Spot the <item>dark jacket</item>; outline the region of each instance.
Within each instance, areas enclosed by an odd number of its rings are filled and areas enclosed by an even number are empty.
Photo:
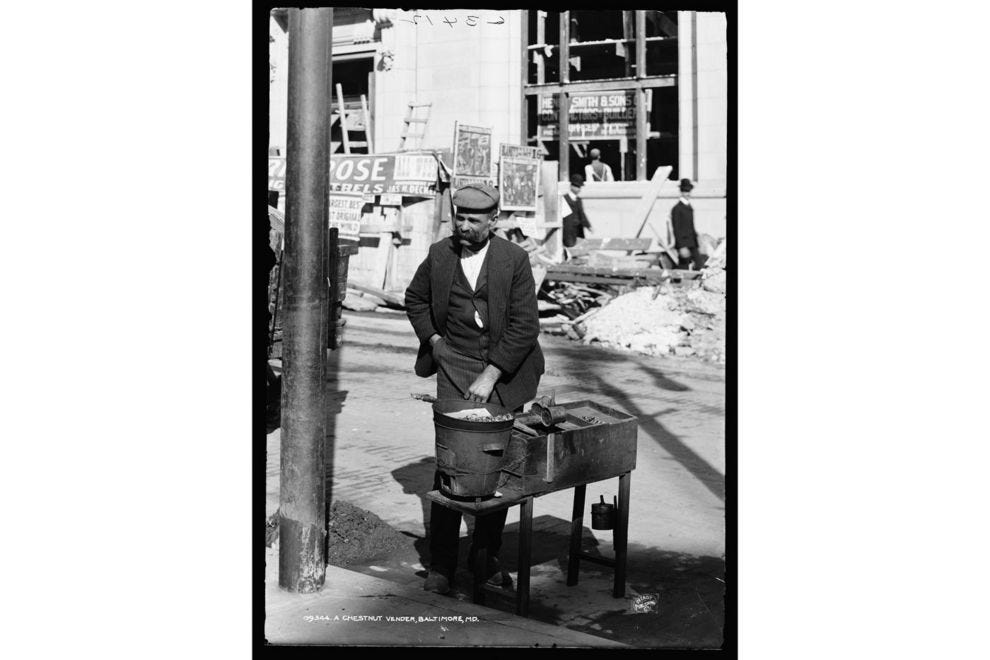
[[[545,365],[538,339],[540,329],[534,279],[528,255],[523,248],[496,236],[492,236],[487,257],[489,342],[488,361],[503,372],[495,388],[507,408],[511,410],[534,398]],[[426,259],[421,263],[405,293],[407,314],[420,342],[415,368],[417,376],[428,377],[436,373],[437,366],[433,358],[429,338],[434,334],[445,335],[450,290],[459,265],[460,247],[449,237],[431,245]]]
[[[693,218],[693,207],[679,201],[671,210],[671,219],[676,248],[687,247],[687,248],[698,247],[697,235],[695,230]]]
[[[565,194],[564,199],[570,210],[569,214],[564,216],[562,220],[562,242],[565,247],[573,247],[576,243],[576,238],[585,238],[584,228],[591,228],[590,222],[585,214],[581,197],[571,201],[569,196]]]

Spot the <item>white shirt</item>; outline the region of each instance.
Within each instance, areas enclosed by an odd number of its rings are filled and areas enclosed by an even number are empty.
[[[603,169],[601,176],[601,179],[597,179],[593,164],[588,163],[585,167],[585,180],[589,182],[596,181],[614,181],[614,177],[611,168],[608,164],[602,163]]]
[[[463,270],[465,275],[473,290],[477,289],[477,282],[484,259],[490,244],[490,240],[476,253],[464,247],[461,248],[460,266]]]

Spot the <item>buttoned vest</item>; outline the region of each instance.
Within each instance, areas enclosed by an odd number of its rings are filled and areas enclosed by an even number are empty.
[[[487,272],[487,263],[490,256],[490,251],[485,257],[477,281],[477,287],[473,291],[459,262],[456,268],[449,299],[446,326],[446,338],[452,348],[465,355],[487,360],[490,343],[489,332]],[[476,311],[484,327],[479,327],[475,318]]]

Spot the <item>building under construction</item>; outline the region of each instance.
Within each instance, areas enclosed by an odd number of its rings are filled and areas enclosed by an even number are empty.
[[[545,161],[557,163],[557,182],[566,182],[572,173],[584,173],[593,147],[614,173],[614,182],[590,182],[582,190],[585,207],[598,237],[632,237],[642,231],[642,220],[631,213],[650,188],[650,179],[659,168],[671,168],[648,215],[652,226],[662,227],[679,194],[675,180],[688,177],[697,184],[692,194],[697,232],[721,238],[726,234],[727,90],[728,77],[726,19],[723,13],[655,10],[575,11],[513,10],[402,10],[335,7],[333,17],[332,54],[333,108],[331,124],[332,155],[423,150],[450,151],[457,123],[489,127],[496,155],[500,144],[538,147]],[[391,256],[351,259],[351,281],[359,281],[382,261],[391,259],[391,280],[372,277],[384,289],[399,290],[435,236],[426,220],[436,216],[431,208],[417,212],[404,202],[402,220],[381,215],[381,240],[393,236],[397,250]],[[288,34],[285,10],[274,10],[270,22],[270,156],[285,156]],[[541,217],[547,227],[560,218]]]

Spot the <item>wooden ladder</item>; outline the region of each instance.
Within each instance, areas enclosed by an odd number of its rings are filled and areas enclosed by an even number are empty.
[[[366,96],[362,93],[361,100],[363,125],[354,126],[353,112],[349,117],[346,111],[341,83],[335,84],[337,100],[336,112],[332,112],[331,123],[331,130],[338,121],[340,124],[342,140],[345,154],[351,154],[351,147],[366,147],[368,153],[374,153],[370,117]],[[364,141],[352,141],[348,132],[360,130],[366,135]],[[331,142],[331,152],[335,151],[340,143]]]
[[[407,113],[404,119],[404,125],[402,134],[400,140],[399,151],[404,151],[410,149],[421,147],[423,138],[427,129],[432,103],[409,103]],[[421,130],[412,133],[410,129],[413,124],[422,124]],[[417,110],[421,108],[425,108],[425,114],[421,116],[417,116]],[[416,139],[415,146],[406,142],[411,139]]]

